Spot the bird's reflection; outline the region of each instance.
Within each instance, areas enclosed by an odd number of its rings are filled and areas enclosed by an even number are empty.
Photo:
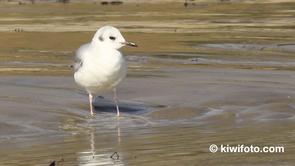
[[[79,165],[83,166],[106,165],[124,165],[121,159],[120,153],[112,147],[116,147],[112,144],[110,145],[112,150],[107,152],[102,150],[107,150],[105,149],[96,149],[95,142],[99,142],[95,140],[97,125],[97,119],[89,119],[88,124],[89,134],[88,132],[89,138],[90,149],[84,151],[79,153],[78,160]],[[137,119],[137,122],[142,121],[142,125],[148,125],[151,123],[144,118],[135,115],[144,112],[148,110],[148,108],[145,104],[137,102],[124,101],[120,101],[120,111],[126,113],[130,113],[129,118],[133,119]],[[99,112],[112,112],[114,109],[113,101],[106,99],[102,97],[96,97],[93,103],[96,110],[99,110]],[[115,122],[117,135],[117,144],[120,148],[121,142],[121,129],[120,119],[123,124],[122,117],[116,117],[114,120],[113,114],[110,120],[107,116],[103,118],[100,116],[100,123],[105,121],[108,125]],[[119,155],[118,157],[110,157],[114,154]]]
[[[121,142],[121,136],[120,123],[119,116],[117,119],[117,133],[118,143],[120,146]]]
[[[98,150],[97,151],[95,144],[96,140],[95,139],[95,128],[90,126],[89,127],[89,137],[90,149],[83,151],[78,153],[78,160],[79,166],[90,166],[107,165],[111,165],[120,166],[124,165],[120,159],[120,157],[114,158],[111,157],[114,152],[107,153],[107,152],[100,153],[98,148]],[[117,122],[117,128],[116,126],[117,134],[117,140],[119,146],[121,142],[121,137],[120,122],[118,117]]]

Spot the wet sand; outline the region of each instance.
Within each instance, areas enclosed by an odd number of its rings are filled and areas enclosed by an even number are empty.
[[[294,123],[295,118],[294,45],[294,32],[292,19],[295,13],[292,9],[294,3],[259,4],[251,3],[211,3],[186,9],[178,2],[164,6],[152,4],[144,6],[129,5],[117,6],[115,10],[102,9],[106,14],[106,19],[119,26],[126,37],[140,45],[138,49],[124,49],[129,66],[128,76],[118,89],[123,116],[117,119],[111,93],[102,94],[95,99],[96,118],[89,118],[87,94],[75,85],[69,66],[72,62],[73,50],[91,38],[93,28],[105,23],[101,19],[100,6],[85,4],[81,6],[74,4],[63,6],[58,5],[14,6],[0,5],[0,13],[6,14],[0,16],[0,34],[6,40],[0,43],[0,157],[0,165],[40,165],[48,166],[50,162],[56,161],[61,165],[243,165],[293,165],[295,150],[294,138],[295,134]],[[212,144],[275,146],[285,146],[285,153],[210,153],[208,147]],[[14,32],[12,28],[24,25],[24,32]],[[50,13],[43,9],[55,10],[54,17],[48,19]],[[129,17],[123,17],[129,9],[133,9]],[[109,158],[115,152],[119,153],[119,158]],[[139,15],[147,14],[143,21]],[[57,25],[55,29],[46,29],[53,25]],[[70,26],[77,31],[68,32]],[[168,10],[159,15],[164,8]],[[166,19],[165,25],[160,23]],[[87,8],[93,9],[88,13]],[[79,24],[71,25],[74,21]]]

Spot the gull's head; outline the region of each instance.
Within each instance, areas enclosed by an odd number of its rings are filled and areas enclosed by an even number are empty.
[[[122,47],[126,45],[136,47],[138,46],[136,44],[131,42],[127,42],[118,29],[114,27],[110,26],[105,26],[98,29],[93,38],[92,41],[93,44],[98,47],[106,47],[114,49],[119,49]]]

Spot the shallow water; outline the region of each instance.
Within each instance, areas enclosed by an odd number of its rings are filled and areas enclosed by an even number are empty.
[[[97,97],[95,102],[96,110],[96,118],[89,118],[87,103],[87,95],[75,86],[71,77],[51,76],[2,76],[0,81],[1,87],[1,139],[0,146],[7,150],[1,152],[1,162],[5,165],[47,165],[51,161],[56,160],[65,165],[166,165],[170,164],[183,165],[195,165],[195,163],[208,163],[225,165],[230,164],[241,164],[245,163],[253,165],[280,163],[284,161],[285,165],[293,165],[294,145],[293,139],[295,131],[293,126],[295,117],[294,106],[295,96],[292,72],[280,71],[225,70],[185,68],[187,69],[163,69],[165,77],[150,76],[146,77],[131,77],[125,80],[119,89],[122,108],[122,117],[116,118],[115,111],[110,94],[105,94],[106,98]],[[226,144],[283,145],[286,149],[286,154],[211,154],[208,150],[209,145],[214,143]],[[110,157],[114,152],[118,152],[120,159],[111,159]]]
[[[89,115],[87,94],[75,85],[69,66],[72,61],[72,51],[90,38],[93,32],[82,32],[98,26],[97,19],[102,19],[96,10],[89,11],[85,9],[101,9],[98,5],[89,4],[85,5],[71,4],[67,6],[53,5],[28,5],[24,6],[0,5],[2,15],[0,19],[0,32],[5,41],[0,43],[0,165],[47,165],[54,160],[60,165],[218,165],[294,165],[295,145],[294,139],[295,135],[295,77],[294,44],[292,44],[295,34],[293,29],[294,3],[219,3],[199,4],[185,9],[182,4],[174,3],[167,6],[151,4],[147,5],[126,5],[114,7],[117,11],[102,8],[110,22],[122,29],[129,39],[140,44],[139,50],[124,49],[129,66],[128,76],[118,89],[122,116],[117,119],[111,93],[102,94],[95,99],[96,116],[92,119]],[[275,146],[285,146],[285,153],[210,153],[208,147],[212,144]],[[18,33],[11,32],[11,27],[26,25],[25,32]],[[52,17],[48,11],[55,11],[56,17]],[[126,11],[132,11],[129,16],[125,17]],[[47,29],[48,25],[56,28]],[[116,151],[118,155],[111,157]],[[37,12],[41,15],[31,15]],[[63,30],[75,31],[70,33]],[[144,19],[141,14],[147,15]]]

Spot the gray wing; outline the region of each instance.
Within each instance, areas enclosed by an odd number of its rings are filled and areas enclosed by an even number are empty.
[[[75,53],[74,64],[71,66],[74,68],[75,72],[79,70],[83,65],[83,61],[84,57],[86,54],[86,52],[90,44],[91,43],[88,43],[83,45],[78,49],[77,49]]]

